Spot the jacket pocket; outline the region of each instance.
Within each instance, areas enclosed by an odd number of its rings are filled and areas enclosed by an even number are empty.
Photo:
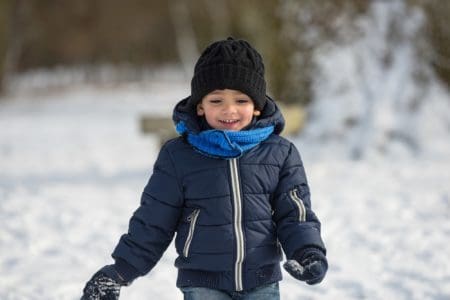
[[[190,225],[189,226],[188,234],[184,245],[183,251],[183,255],[184,257],[188,257],[191,243],[193,238],[197,221],[200,211],[200,209],[196,209],[187,217],[187,221]]]
[[[296,207],[297,207],[299,215],[299,221],[301,222],[305,222],[306,220],[306,209],[304,205],[303,200],[299,197],[297,188],[292,189],[294,190],[289,191],[289,195],[290,199],[294,202]]]

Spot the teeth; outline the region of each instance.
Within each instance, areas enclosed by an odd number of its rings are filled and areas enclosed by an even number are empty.
[[[238,121],[236,120],[221,120],[221,122],[226,123],[233,123]]]

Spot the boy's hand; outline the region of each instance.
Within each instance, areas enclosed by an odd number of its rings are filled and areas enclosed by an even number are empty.
[[[327,260],[324,254],[320,249],[314,248],[308,248],[302,251],[301,251],[299,255],[294,255],[294,259],[287,261],[283,266],[284,268],[290,275],[299,280],[304,281],[308,284],[313,285],[321,282],[325,276],[328,268]]]
[[[112,265],[109,265],[104,267],[96,273],[93,276],[86,284],[83,290],[83,294],[80,300],[118,300],[120,293],[120,289],[122,285],[127,285],[123,282],[121,282],[120,277]]]

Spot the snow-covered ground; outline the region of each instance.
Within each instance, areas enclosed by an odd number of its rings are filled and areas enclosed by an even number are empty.
[[[175,86],[162,83],[143,85],[104,88],[82,87],[51,93],[18,94],[2,99],[0,108],[0,299],[78,299],[85,283],[98,268],[112,262],[110,254],[122,233],[126,231],[129,218],[138,205],[141,192],[150,174],[158,149],[157,139],[139,133],[138,119],[142,113],[169,114],[174,103],[188,92],[188,84],[181,83]],[[313,205],[323,224],[323,236],[327,245],[330,268],[326,279],[321,285],[310,287],[285,275],[280,287],[283,299],[450,299],[450,156],[433,156],[379,157],[354,161],[339,157],[314,155],[316,149],[296,138],[297,147],[303,152],[313,196]],[[150,274],[135,281],[132,287],[122,288],[122,299],[183,299],[175,285],[176,271],[173,265],[175,254],[172,245]]]

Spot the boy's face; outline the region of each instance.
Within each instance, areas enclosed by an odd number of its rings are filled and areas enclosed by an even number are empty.
[[[237,90],[225,89],[223,90],[215,90],[204,96],[201,102],[197,106],[197,115],[205,117],[208,124],[215,129],[238,131],[246,127],[251,123],[253,116],[259,116],[261,111],[255,110],[253,100],[247,95]]]

